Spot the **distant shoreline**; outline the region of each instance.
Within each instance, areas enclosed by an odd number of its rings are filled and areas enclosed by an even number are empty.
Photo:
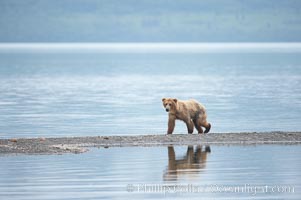
[[[301,53],[301,42],[223,42],[219,43],[217,42],[197,43],[195,42],[161,43],[94,43],[50,43],[0,43],[0,53],[71,53],[145,53]]]
[[[301,132],[264,132],[260,133],[254,132],[246,132],[242,133],[212,133],[205,135],[191,134],[155,135],[120,136],[98,136],[76,137],[43,138],[27,138],[5,139],[0,139],[0,155],[27,154],[52,154],[75,153],[83,153],[94,147],[102,147],[106,148],[111,147],[158,146],[181,145],[250,145],[273,144],[281,144],[286,145],[290,144],[297,145],[301,145]]]

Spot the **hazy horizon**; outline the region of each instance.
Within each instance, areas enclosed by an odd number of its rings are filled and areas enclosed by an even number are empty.
[[[44,52],[55,52],[66,53],[71,52],[90,53],[94,52],[103,53],[294,53],[301,52],[301,43],[0,43],[0,53],[11,52],[9,53],[18,52],[33,52],[37,53]]]
[[[0,5],[0,42],[301,42],[301,1],[291,0],[254,0],[250,1],[236,0],[208,0],[204,1],[192,0],[183,1],[177,0],[160,0],[156,1],[148,0],[126,0],[122,1],[114,0],[107,1],[103,0],[63,0],[59,1],[47,0],[40,1],[34,0],[1,0]]]

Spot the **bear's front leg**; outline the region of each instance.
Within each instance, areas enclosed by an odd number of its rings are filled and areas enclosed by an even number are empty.
[[[187,119],[189,120],[185,121],[187,128],[189,134],[192,134],[193,133],[194,125],[191,119]]]
[[[167,135],[168,134],[172,134],[175,126],[175,122],[176,118],[172,116],[169,116],[168,125]]]

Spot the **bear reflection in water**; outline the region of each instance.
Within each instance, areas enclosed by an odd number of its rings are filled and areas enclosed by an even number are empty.
[[[185,156],[178,159],[176,157],[175,151],[173,146],[169,146],[168,149],[168,165],[167,169],[164,173],[163,177],[164,181],[176,181],[180,176],[183,178],[190,178],[195,177],[196,172],[197,173],[201,171],[200,170],[205,168],[206,166],[207,155],[211,152],[210,146],[205,146],[203,149],[203,146],[198,145],[195,150],[194,146],[189,146],[188,145],[186,154]]]

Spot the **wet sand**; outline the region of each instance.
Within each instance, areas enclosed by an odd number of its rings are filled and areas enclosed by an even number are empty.
[[[157,146],[180,145],[249,145],[272,144],[301,144],[301,132],[264,132],[260,133],[252,132],[247,132],[243,133],[212,133],[204,135],[202,134],[187,134],[157,135],[118,136],[104,136],[82,137],[72,137],[50,138],[27,138],[5,139],[0,139],[0,155],[27,154],[51,154],[74,153],[82,153],[87,151],[93,147],[102,147],[106,148],[111,147],[140,146]]]

